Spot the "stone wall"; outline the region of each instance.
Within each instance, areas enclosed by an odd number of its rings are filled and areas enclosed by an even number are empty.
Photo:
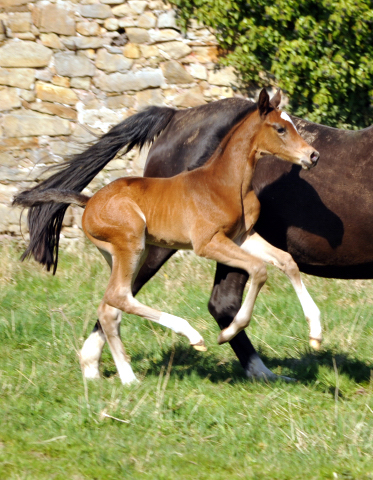
[[[40,179],[46,166],[59,162],[67,155],[79,152],[112,126],[149,105],[163,105],[186,108],[234,95],[236,78],[231,68],[216,70],[218,52],[216,39],[205,27],[194,23],[185,35],[177,28],[175,11],[163,0],[81,0],[49,0],[30,3],[26,0],[0,0],[0,234],[20,235],[20,209],[10,208],[11,198],[18,189],[31,187]],[[92,192],[117,177],[132,174],[141,174],[147,152],[132,152],[109,163],[107,169],[94,180],[87,191]],[[65,218],[64,237],[79,237],[80,209],[70,207]],[[26,233],[25,214],[22,218],[22,231]]]

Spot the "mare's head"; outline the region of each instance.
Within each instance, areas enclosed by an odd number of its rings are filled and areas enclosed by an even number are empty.
[[[270,99],[266,90],[262,89],[260,93],[257,112],[259,117],[260,127],[255,139],[257,154],[259,156],[270,154],[292,163],[300,165],[305,169],[309,169],[316,165],[319,158],[319,153],[300,136],[294,124],[288,114],[282,111],[278,108],[281,100],[281,94],[279,89],[272,99]]]

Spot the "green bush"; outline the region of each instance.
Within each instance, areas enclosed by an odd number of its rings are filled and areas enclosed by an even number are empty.
[[[373,123],[373,110],[370,105],[373,93],[373,6],[371,2],[359,0],[276,0],[209,0],[171,0],[178,8],[180,25],[185,29],[192,18],[213,29],[222,51],[221,64],[234,66],[239,73],[243,86],[248,87],[255,85],[264,86],[275,84],[282,88],[290,97],[291,113],[316,122],[341,127],[364,127]]]

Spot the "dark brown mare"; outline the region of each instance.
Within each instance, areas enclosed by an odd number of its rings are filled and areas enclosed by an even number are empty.
[[[258,164],[253,181],[254,189],[261,203],[261,213],[255,228],[261,236],[275,246],[291,253],[303,272],[323,277],[352,279],[373,278],[373,196],[372,192],[373,166],[373,126],[360,131],[339,130],[291,117],[302,135],[321,152],[321,160],[316,168],[308,172],[272,157],[265,157]],[[185,110],[177,110],[165,107],[153,107],[131,117],[115,126],[94,145],[61,166],[61,170],[37,187],[41,189],[54,188],[81,191],[121,149],[128,152],[132,147],[154,142],[149,153],[144,173],[147,177],[170,177],[186,170],[191,170],[204,164],[230,129],[241,120],[252,106],[252,102],[239,98],[232,98]],[[49,269],[57,267],[59,233],[67,206],[62,204],[34,207],[28,212],[31,231],[30,244],[24,255],[32,255]],[[208,309],[222,329],[231,323],[241,306],[247,275],[244,271],[218,264]],[[241,331],[230,343],[248,378],[277,378],[263,363],[245,332]],[[151,245],[148,256],[133,285],[133,294],[137,293],[141,288],[176,251]],[[101,328],[98,322],[90,339],[99,338]],[[41,225],[38,219],[47,215],[51,221]],[[41,247],[47,242],[49,247]]]
[[[308,172],[270,156],[264,158],[258,163],[253,180],[253,187],[261,205],[261,213],[254,229],[271,244],[291,254],[301,271],[312,275],[329,278],[354,279],[373,279],[373,126],[357,131],[341,130],[313,123],[291,116],[301,136],[320,152],[320,161],[317,167]],[[176,112],[163,132],[154,143],[150,150],[144,172],[145,176],[157,176],[174,175],[182,170],[196,168],[204,163],[229,128],[244,116],[250,102],[240,98],[231,98],[191,109]],[[247,278],[246,273],[218,263],[213,288],[208,307],[220,328],[226,328],[238,312]],[[230,343],[248,378],[277,378],[263,363],[246,332],[242,330]],[[135,294],[175,252],[152,246],[146,262],[140,271],[133,288]]]
[[[256,298],[266,279],[265,262],[276,265],[288,275],[304,308],[306,317],[311,323],[315,310],[318,322],[318,312],[301,281],[298,268],[290,255],[273,247],[252,230],[259,216],[260,206],[252,187],[252,178],[258,160],[267,154],[275,154],[284,160],[310,170],[318,161],[318,152],[301,138],[289,116],[278,109],[281,98],[279,91],[270,102],[267,92],[263,88],[257,105],[253,105],[242,119],[225,136],[215,151],[204,165],[191,171],[185,171],[171,178],[154,178],[132,177],[119,179],[106,186],[90,198],[74,190],[35,187],[16,196],[15,203],[33,208],[45,204],[50,206],[54,203],[75,203],[85,207],[82,223],[85,233],[106,258],[111,268],[110,280],[98,312],[101,331],[86,341],[81,353],[81,361],[85,377],[97,377],[99,361],[104,343],[108,342],[122,382],[127,383],[135,379],[120,338],[121,311],[138,315],[170,328],[186,337],[197,350],[206,349],[201,335],[183,319],[141,304],[132,296],[132,287],[138,272],[147,256],[149,246],[190,249],[200,256],[212,259],[228,266],[242,269],[252,277],[247,297],[229,326],[220,333],[218,343],[230,341],[249,324]],[[48,244],[39,244],[40,248],[49,248]],[[45,219],[39,217],[39,222],[45,224]]]

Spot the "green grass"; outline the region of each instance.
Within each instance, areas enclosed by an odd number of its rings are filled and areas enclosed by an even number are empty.
[[[250,328],[250,335],[265,362],[274,372],[298,378],[295,384],[280,382],[269,384],[248,381],[229,346],[215,344],[219,329],[206,308],[212,284],[214,265],[189,255],[172,259],[138,296],[143,302],[188,319],[204,336],[209,351],[200,354],[189,347],[186,340],[161,327],[135,317],[123,316],[122,337],[140,382],[127,388],[121,385],[109,352],[105,346],[102,365],[103,380],[93,382],[83,381],[76,353],[93,326],[98,306],[107,282],[108,268],[90,246],[86,245],[80,256],[62,249],[59,269],[55,277],[43,271],[34,262],[18,263],[19,252],[14,245],[4,245],[0,251],[0,480],[87,479],[215,479],[290,479],[373,479],[373,380],[371,374],[373,355],[372,282],[329,280],[303,277],[322,313],[325,339],[322,352],[314,353],[308,347],[308,329],[295,295],[286,277],[271,268],[269,280],[259,296]]]

